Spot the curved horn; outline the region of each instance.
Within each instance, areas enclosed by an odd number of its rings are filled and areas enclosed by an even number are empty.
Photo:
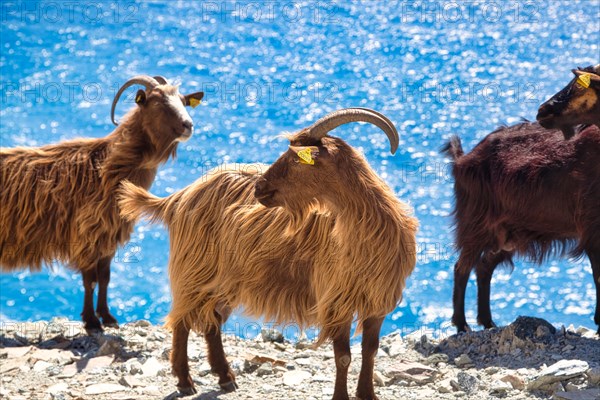
[[[352,122],[365,122],[373,124],[377,126],[385,132],[390,142],[390,150],[393,155],[399,144],[399,135],[393,123],[384,115],[374,110],[360,107],[348,108],[335,111],[321,118],[308,128],[311,137],[315,139],[320,139],[326,135],[332,130],[342,125]]]
[[[154,79],[159,83],[162,85],[167,85],[168,83],[167,79],[162,76],[154,76]]]
[[[119,99],[121,95],[126,89],[135,84],[143,85],[147,91],[159,85],[159,82],[155,79],[149,76],[145,75],[138,75],[128,80],[119,90],[115,96],[111,108],[111,120],[114,125],[118,125],[114,118],[114,112]]]

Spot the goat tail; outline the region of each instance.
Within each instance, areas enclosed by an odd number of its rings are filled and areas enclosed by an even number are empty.
[[[451,157],[455,161],[464,155],[464,153],[461,142],[460,138],[454,134],[450,139],[448,143],[441,148],[441,153],[445,154]]]
[[[138,186],[127,180],[123,180],[117,194],[117,198],[121,217],[128,221],[134,221],[138,219],[143,215],[149,217],[152,222],[159,221],[164,222],[166,218],[166,208],[169,198],[160,198],[153,195],[143,188]]]

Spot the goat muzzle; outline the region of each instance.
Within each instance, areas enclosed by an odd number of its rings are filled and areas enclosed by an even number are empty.
[[[273,201],[274,193],[275,195],[276,190],[272,189],[269,184],[267,180],[261,177],[255,184],[255,191],[254,196],[260,203],[266,207],[274,207],[275,205]]]

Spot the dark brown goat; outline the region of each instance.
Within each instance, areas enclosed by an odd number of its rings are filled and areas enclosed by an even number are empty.
[[[590,124],[600,127],[600,64],[593,66],[589,66],[583,69],[579,68],[572,71],[575,76],[567,86],[553,96],[539,107],[537,118],[538,122],[544,127],[550,129],[561,129],[567,139],[573,136],[575,126],[581,124]]]
[[[114,195],[122,179],[126,179],[146,188],[150,187],[159,165],[175,154],[178,142],[186,139],[192,134],[192,121],[184,106],[190,104],[191,99],[201,100],[202,92],[183,96],[162,77],[138,76],[131,79],[121,87],[113,102],[111,116],[114,123],[114,109],[123,91],[134,84],[144,85],[147,91],[139,90],[136,96],[137,106],[128,113],[123,122],[108,137],[97,139],[78,139],[36,148],[20,147],[0,150],[0,259],[0,267],[4,272],[28,267],[35,271],[56,259],[81,272],[85,291],[82,319],[88,332],[102,330],[100,322],[94,313],[93,293],[97,282],[99,287],[97,312],[105,326],[117,326],[117,320],[110,314],[107,302],[107,288],[110,277],[110,263],[117,248],[128,240],[134,223],[120,218]]]
[[[549,254],[565,254],[570,251],[574,256],[587,254],[591,262],[597,297],[594,322],[600,326],[600,218],[600,129],[595,126],[587,127],[571,140],[565,141],[561,130],[546,130],[536,123],[525,122],[511,127],[503,127],[488,135],[469,154],[463,154],[459,137],[454,137],[443,151],[453,158],[456,203],[454,212],[456,227],[456,242],[460,255],[454,271],[453,316],[452,321],[459,332],[468,330],[464,309],[465,292],[471,270],[475,269],[478,288],[478,323],[487,328],[494,327],[490,309],[490,280],[497,265],[504,263],[512,264],[512,255],[521,255],[541,264]]]

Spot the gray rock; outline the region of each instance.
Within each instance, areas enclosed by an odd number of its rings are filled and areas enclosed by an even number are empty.
[[[433,382],[437,374],[436,370],[423,364],[401,360],[400,362],[394,365],[394,368],[386,369],[386,374],[391,377],[404,380],[422,385],[428,383]]]
[[[590,384],[600,386],[600,366],[596,366],[596,367],[589,369],[586,373],[587,376]]]
[[[458,387],[467,394],[471,394],[475,393],[478,389],[479,384],[479,380],[475,377],[463,371],[459,371],[457,375],[457,379]]]
[[[567,392],[559,392],[555,393],[553,398],[557,400],[596,400],[600,399],[600,389],[586,389],[582,390]]]
[[[262,329],[261,332],[261,336],[263,341],[266,342],[273,342],[282,343],[284,342],[284,338],[282,333],[274,329]]]
[[[556,328],[549,323],[543,319],[525,316],[519,316],[510,326],[514,331],[514,335],[520,339],[533,338],[537,333],[538,328],[541,326],[546,327],[551,334],[556,334]]]
[[[145,320],[141,319],[143,320],[139,320],[132,323],[131,325],[135,327],[149,327],[152,325],[149,321]]]
[[[96,356],[117,355],[120,353],[123,342],[121,338],[111,335],[104,335],[99,338],[98,342],[99,342],[100,346],[96,353]]]
[[[449,359],[448,355],[442,353],[438,353],[430,356],[426,358],[423,362],[424,364],[429,365],[436,365],[440,363],[448,363]]]
[[[256,374],[257,376],[261,377],[273,374],[273,368],[271,363],[264,363],[257,369],[256,370]]]
[[[132,359],[127,360],[123,365],[126,372],[127,372],[131,375],[142,374],[142,365],[139,360],[135,358],[130,358]]]
[[[472,366],[473,364],[473,362],[470,357],[466,354],[462,354],[454,360],[456,366],[461,367],[465,367]]]

